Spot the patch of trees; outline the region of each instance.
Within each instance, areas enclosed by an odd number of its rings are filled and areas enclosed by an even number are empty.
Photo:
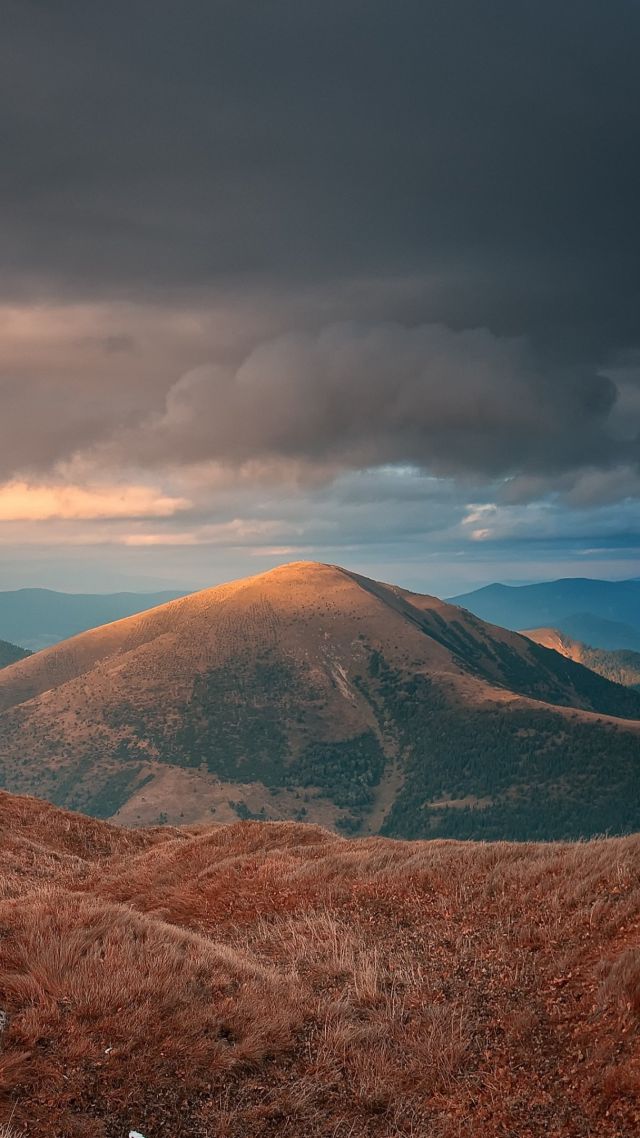
[[[385,755],[375,734],[370,731],[343,741],[310,744],[299,757],[291,769],[289,777],[292,784],[319,787],[336,805],[349,809],[360,818],[372,805],[376,787],[381,779],[385,764]]]
[[[605,831],[620,834],[640,827],[640,737],[635,733],[616,729],[604,724],[574,720],[542,708],[470,709],[446,705],[429,680],[419,677],[407,682],[387,683],[387,699],[393,703],[403,746],[407,771],[405,785],[385,822],[384,833],[411,838],[435,836],[528,839],[578,837]],[[468,798],[489,799],[492,804],[468,808],[428,806],[433,802]]]
[[[228,666],[217,668],[196,678],[191,699],[181,713],[179,726],[168,744],[182,765],[198,766],[203,763],[221,778],[263,781],[268,785],[283,785],[289,756],[288,727],[295,715],[297,705],[303,698],[293,669],[284,664],[263,659],[249,668]]]
[[[612,651],[586,647],[582,649],[583,662],[586,666],[609,680],[632,688],[640,693],[640,653],[624,649]]]
[[[109,776],[99,789],[92,794],[82,806],[82,810],[98,818],[109,818],[114,814],[128,801],[134,790],[138,790],[152,780],[153,776],[149,775],[138,782],[137,777],[141,769],[140,765],[134,765],[120,770]]]
[[[549,677],[548,694],[544,695],[546,687],[534,687],[528,692],[521,686],[518,690],[553,703],[566,703],[567,690],[575,690],[589,708],[602,714],[631,719],[640,719],[640,693],[613,681],[613,676],[608,678],[543,646],[530,642],[530,652],[537,665],[537,671]],[[558,690],[553,683],[554,677],[561,682]]]

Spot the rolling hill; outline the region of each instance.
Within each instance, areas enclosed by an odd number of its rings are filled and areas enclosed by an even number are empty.
[[[595,648],[575,640],[556,629],[539,628],[530,630],[524,630],[521,634],[541,645],[554,650],[614,682],[640,690],[640,653],[627,650],[607,650]]]
[[[33,651],[49,646],[91,628],[132,615],[175,598],[181,594],[174,592],[145,593],[83,594],[62,593],[47,589],[26,588],[17,590],[0,591],[0,635]]]
[[[575,639],[596,647],[640,651],[640,580],[612,581],[571,578],[523,586],[509,586],[493,584],[469,593],[450,598],[450,603],[462,606],[482,619],[516,630],[525,628],[552,627]]]
[[[231,820],[236,817],[304,818],[347,831],[409,837],[437,836],[519,838],[570,837],[640,828],[640,696],[521,636],[493,626],[436,598],[413,594],[328,565],[298,563],[192,595],[78,636],[0,672],[0,775],[7,789],[38,794],[60,804],[124,822]]]
[[[8,666],[31,655],[29,651],[19,647],[17,645],[1,640],[0,641],[0,669]]]
[[[272,1138],[284,1134],[324,1138],[409,1138],[413,1135],[539,1138],[624,1138],[638,1132],[640,973],[638,965],[640,839],[636,836],[565,846],[347,840],[316,826],[288,823],[127,830],[53,808],[40,801],[0,793],[0,1131],[4,1138],[120,1138],[133,1130],[152,1138]]]

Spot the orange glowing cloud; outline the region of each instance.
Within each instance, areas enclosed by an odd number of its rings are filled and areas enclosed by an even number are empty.
[[[120,539],[121,544],[129,546],[150,546],[163,545],[190,546],[207,544],[244,546],[293,528],[278,520],[261,520],[237,518],[227,522],[204,525],[188,531],[156,533],[135,533],[123,535]],[[297,527],[293,527],[295,532],[303,532]]]
[[[154,488],[142,485],[97,485],[85,487],[70,484],[33,484],[22,481],[12,481],[0,486],[0,522],[28,521],[121,519],[150,517],[161,518],[170,517],[192,505],[187,499],[167,496]]]

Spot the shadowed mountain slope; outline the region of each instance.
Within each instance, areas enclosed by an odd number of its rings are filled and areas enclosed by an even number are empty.
[[[627,650],[608,650],[592,647],[587,644],[575,640],[556,629],[540,628],[539,629],[525,630],[521,634],[541,645],[553,649],[566,657],[584,665],[605,678],[626,686],[640,689],[640,653]]]
[[[346,840],[319,827],[292,823],[128,830],[55,809],[44,802],[0,793],[0,1132],[14,1138],[120,1138],[128,1133],[196,1138],[275,1138],[283,1133],[318,1138],[409,1138],[413,1135],[544,1138],[617,1138],[638,1133],[640,972],[638,964],[640,839],[636,836],[566,846]]]
[[[444,602],[370,580],[333,566],[302,562],[185,597],[139,615],[87,632],[0,672],[0,764],[7,788],[38,793],[59,803],[132,822],[246,816],[303,817],[348,829],[411,836],[553,837],[626,830],[640,824],[640,800],[637,789],[640,760],[640,696],[519,635],[489,625]]]
[[[0,669],[8,666],[31,655],[28,650],[21,648],[14,644],[0,640]]]

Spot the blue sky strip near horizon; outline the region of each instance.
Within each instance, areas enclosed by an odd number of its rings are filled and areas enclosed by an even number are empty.
[[[0,186],[0,589],[36,585],[80,591],[200,587],[302,558],[329,561],[428,592],[451,595],[494,580],[517,582],[572,576],[624,578],[640,576],[640,149],[640,7],[635,3],[440,0],[211,3],[8,0],[0,45],[0,117],[5,171]]]

